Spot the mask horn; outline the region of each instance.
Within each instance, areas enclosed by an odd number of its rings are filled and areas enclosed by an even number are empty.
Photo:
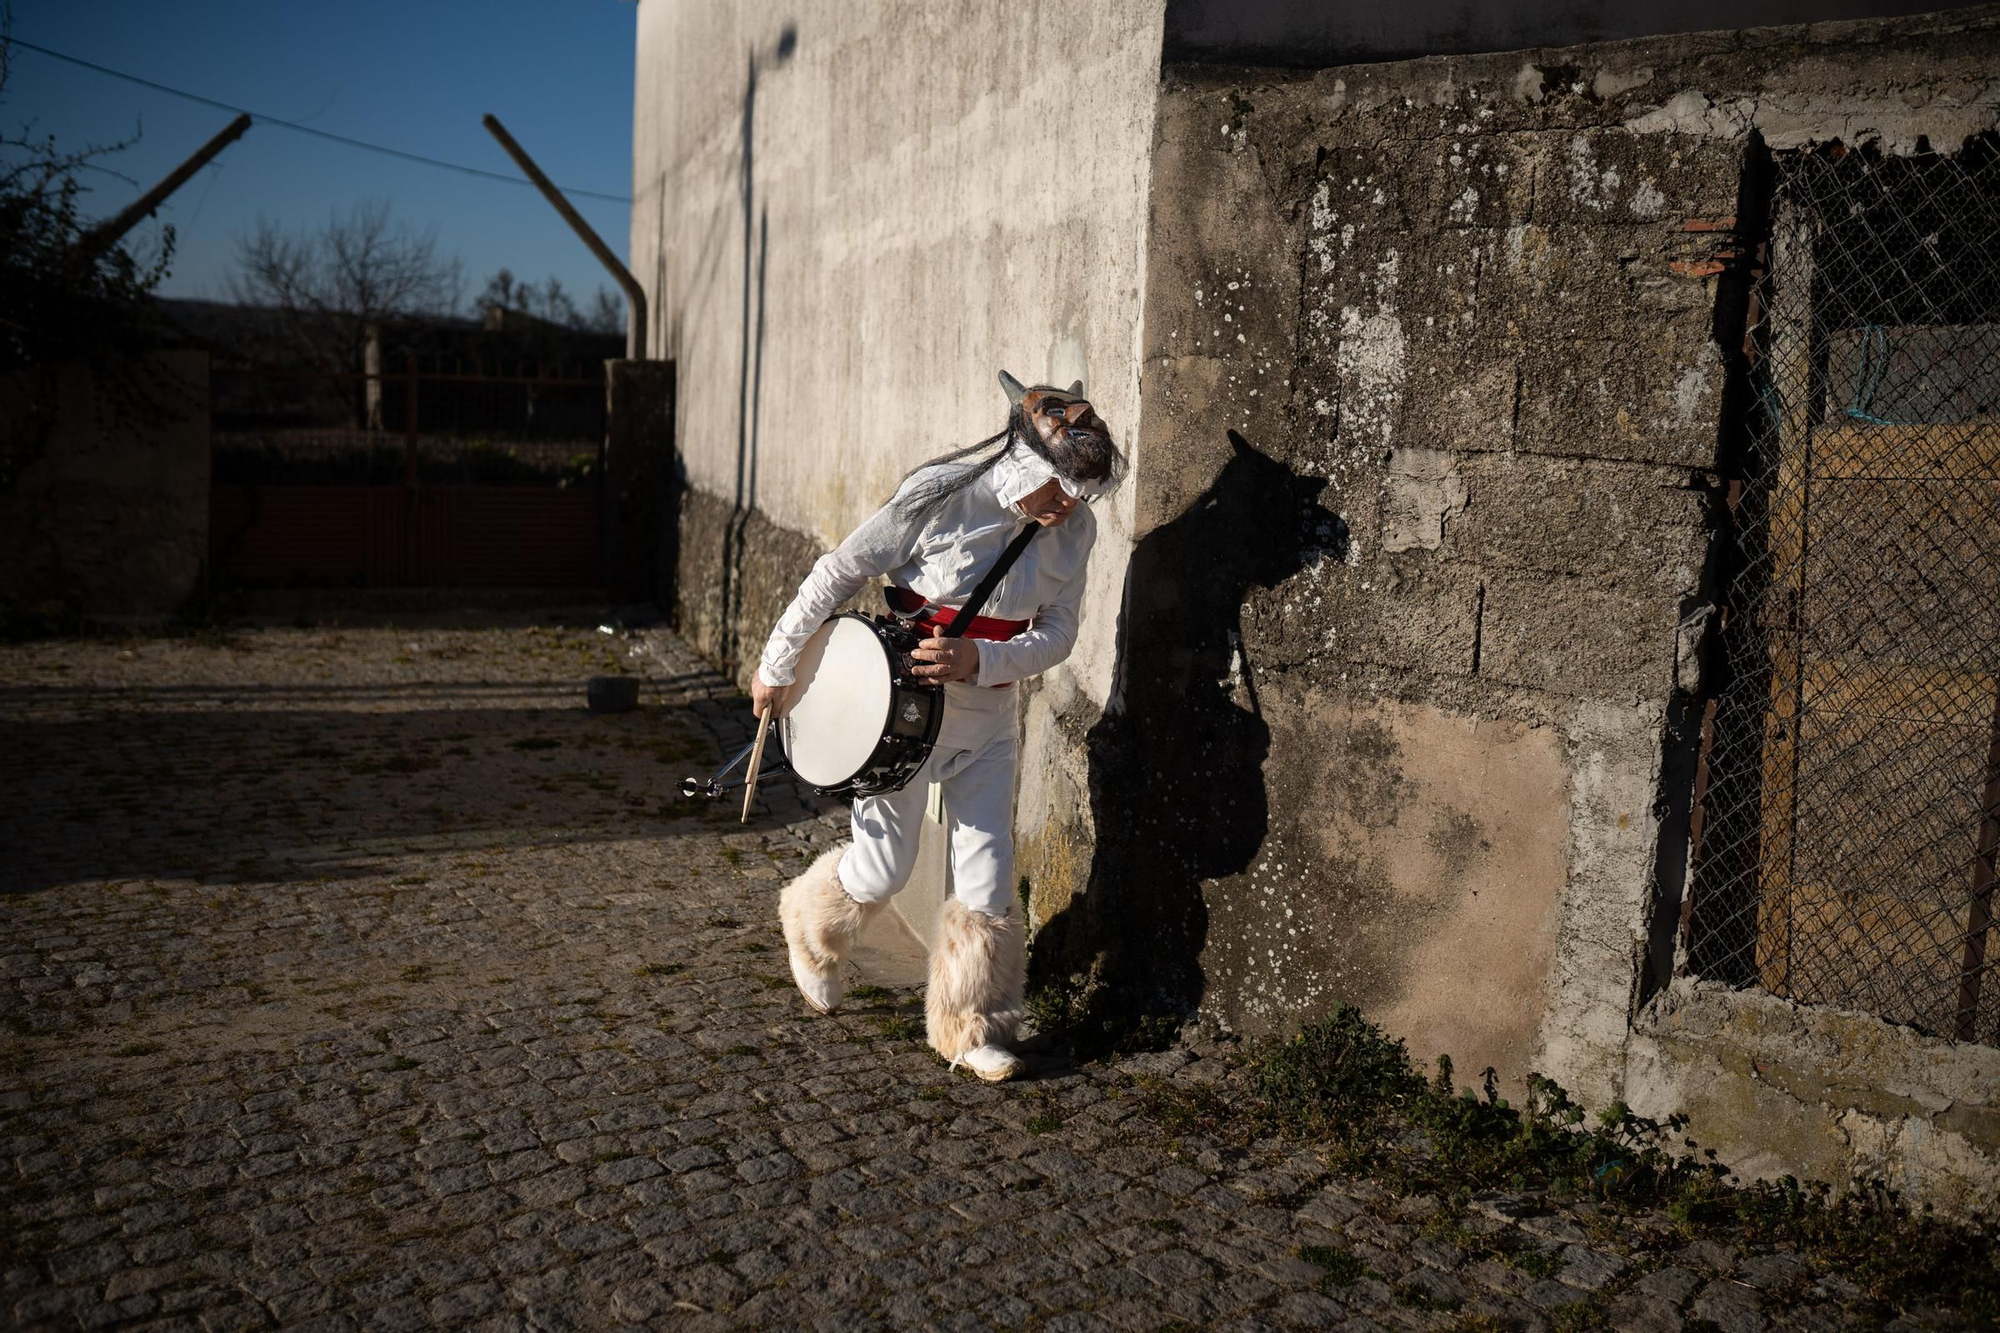
[[[1028,389],[1023,384],[1003,369],[999,373],[999,381],[1010,401],[1011,405],[1019,407]]]
[[[1070,387],[1067,395],[1073,399],[1082,399],[1084,396],[1084,384],[1082,380],[1078,378]]]

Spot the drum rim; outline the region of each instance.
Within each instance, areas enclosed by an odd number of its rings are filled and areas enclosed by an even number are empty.
[[[889,673],[889,692],[875,741],[861,765],[845,777],[828,784],[818,784],[801,772],[800,777],[818,790],[829,791],[851,786],[874,766],[872,762],[885,740],[889,737],[897,699],[897,678],[893,668],[893,659],[878,626],[872,619],[857,612],[845,611],[830,617],[814,630],[815,634],[842,619],[857,620],[865,627],[891,669]],[[777,729],[781,746],[795,772],[798,765],[793,757],[789,736],[790,709],[786,710]]]

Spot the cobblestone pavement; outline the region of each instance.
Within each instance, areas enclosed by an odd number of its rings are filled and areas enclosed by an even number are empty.
[[[672,792],[744,731],[743,705],[669,637],[610,638],[577,619],[496,627],[254,629],[189,638],[62,641],[0,647],[0,1013],[8,1033],[0,1096],[6,1238],[0,1306],[21,1327],[298,1328],[1242,1328],[1833,1328],[1839,1282],[1814,1286],[1795,1257],[1672,1244],[1664,1221],[1529,1213],[1495,1199],[1441,1228],[1436,1204],[1332,1177],[1297,1144],[1233,1151],[1150,1123],[1132,1076],[1209,1081],[1222,1064],[1197,1046],[1107,1067],[1038,1059],[1029,1080],[991,1088],[953,1074],[925,1049],[913,991],[866,991],[838,1018],[809,1018],[787,980],[773,890],[844,825],[844,813],[783,792],[747,830],[716,806],[689,811]],[[583,710],[583,678],[623,665],[649,677],[640,711],[612,717]]]

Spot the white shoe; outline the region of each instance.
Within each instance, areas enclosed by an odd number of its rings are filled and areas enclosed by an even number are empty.
[[[794,948],[789,951],[792,976],[802,997],[810,1008],[823,1015],[831,1014],[837,1010],[844,996],[844,985],[840,976],[827,977],[812,969],[806,962],[801,950]]]
[[[781,891],[779,907],[792,977],[808,1007],[821,1014],[830,1014],[837,1009],[844,995],[843,964],[866,919],[882,905],[856,902],[841,886],[837,871],[846,843],[829,850]]]
[[[964,1065],[985,1082],[999,1082],[1008,1080],[1020,1074],[1025,1067],[1023,1062],[1011,1052],[995,1045],[987,1044],[966,1051],[952,1062],[954,1066]]]

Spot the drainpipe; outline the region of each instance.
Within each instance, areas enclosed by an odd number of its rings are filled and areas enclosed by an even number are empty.
[[[643,288],[563,195],[491,113],[483,116],[483,124],[577,234],[624,291],[628,300],[627,357],[634,360],[644,360],[647,302]]]

